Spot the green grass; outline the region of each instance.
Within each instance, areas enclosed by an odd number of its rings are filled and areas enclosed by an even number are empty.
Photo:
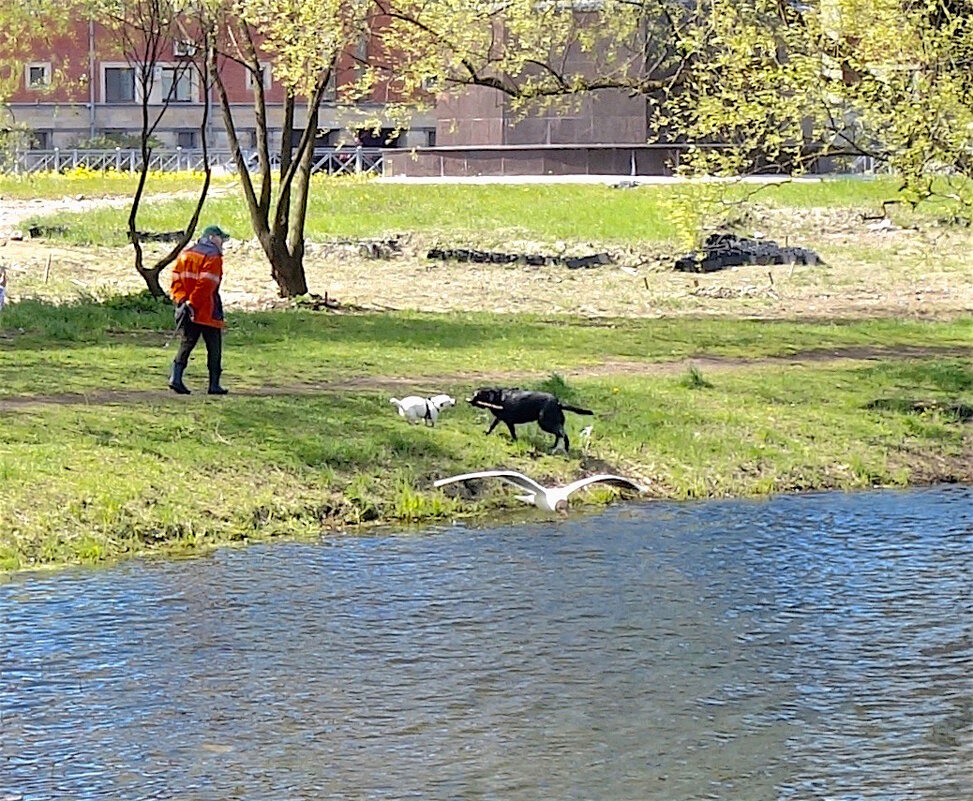
[[[647,481],[656,497],[695,498],[836,487],[853,488],[949,477],[948,465],[961,465],[973,442],[970,426],[948,412],[949,406],[973,403],[973,360],[960,351],[973,339],[972,320],[937,323],[886,320],[831,324],[690,320],[588,322],[477,314],[336,316],[306,312],[234,314],[226,344],[226,383],[233,389],[282,386],[277,396],[177,397],[168,393],[108,396],[102,403],[10,405],[10,397],[71,391],[163,388],[171,351],[160,347],[172,313],[139,297],[54,307],[30,301],[7,307],[0,324],[0,569],[108,561],[146,553],[200,552],[219,545],[278,537],[315,537],[325,528],[364,522],[418,522],[521,508],[501,486],[485,486],[477,499],[465,501],[430,488],[436,476],[505,465],[558,481],[608,467]],[[515,444],[503,432],[484,437],[488,417],[464,404],[447,411],[435,429],[409,426],[391,410],[385,390],[287,391],[289,385],[362,376],[454,376],[435,380],[436,388],[461,397],[479,382],[476,372],[530,371],[537,378],[510,382],[551,390],[596,412],[595,418],[568,417],[574,446],[569,457],[547,455],[552,438],[529,425]],[[748,365],[646,376],[631,372],[585,378],[565,377],[567,368],[617,359],[648,362],[704,355],[742,356],[785,355],[809,349],[864,345],[919,346],[944,349],[920,359],[881,358],[846,365]],[[198,352],[189,370],[189,382],[199,388],[204,357]],[[595,428],[584,454],[576,434],[589,422]],[[941,402],[923,414],[909,408],[912,400]],[[589,499],[603,503],[611,493],[594,492]]]
[[[671,201],[673,189],[668,186],[645,186],[624,191],[601,185],[414,185],[383,183],[367,180],[320,177],[314,180],[307,221],[307,236],[311,239],[366,238],[407,231],[434,237],[473,236],[479,242],[501,244],[515,238],[546,241],[585,240],[620,243],[660,242],[673,239]],[[762,188],[755,197],[759,202],[791,207],[846,206],[874,209],[897,190],[892,180],[837,179],[817,182],[797,182]],[[71,244],[125,245],[124,216],[114,209],[99,209],[80,214],[61,213],[43,218],[42,225],[65,229],[57,237]],[[202,217],[215,220],[239,237],[251,236],[249,217],[239,190],[208,199]],[[144,204],[139,221],[143,230],[170,231],[182,227],[191,212],[191,198]],[[738,197],[754,188],[738,184],[727,191]]]
[[[225,346],[226,371],[237,388],[333,381],[356,376],[406,375],[416,377],[464,373],[548,372],[599,364],[605,361],[658,362],[709,354],[729,358],[779,356],[821,349],[918,347],[963,348],[973,341],[973,322],[969,318],[937,323],[888,319],[829,323],[654,319],[577,320],[482,313],[432,314],[412,313],[339,315],[301,311],[230,314]],[[172,308],[139,295],[116,297],[103,303],[85,301],[56,305],[29,300],[7,306],[0,320],[0,396],[85,391],[103,388],[148,389],[159,387],[176,346],[163,347],[172,329]]]

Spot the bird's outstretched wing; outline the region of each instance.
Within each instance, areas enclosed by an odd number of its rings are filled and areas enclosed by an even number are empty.
[[[528,477],[515,471],[495,470],[490,470],[459,475],[438,480],[433,483],[436,488],[444,485],[473,479],[496,478],[532,493],[542,493],[546,491],[544,487]]]
[[[608,483],[617,486],[630,489],[640,493],[645,492],[644,488],[630,479],[620,476],[608,474],[599,474],[580,479],[569,484],[564,489],[567,495],[595,483]]]

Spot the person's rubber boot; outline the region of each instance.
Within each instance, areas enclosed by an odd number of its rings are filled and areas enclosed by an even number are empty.
[[[208,392],[211,395],[224,395],[228,394],[228,391],[220,385],[220,373],[210,373]]]
[[[183,383],[183,374],[186,366],[173,362],[169,386],[172,390],[178,394],[182,394],[186,395],[191,394],[190,389]]]

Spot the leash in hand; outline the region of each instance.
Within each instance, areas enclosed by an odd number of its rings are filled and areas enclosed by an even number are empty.
[[[162,348],[168,348],[173,339],[185,326],[187,322],[192,319],[192,313],[191,308],[188,303],[179,303],[175,310],[175,325],[173,329],[169,334]]]

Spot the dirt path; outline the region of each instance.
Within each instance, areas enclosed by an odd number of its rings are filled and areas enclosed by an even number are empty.
[[[0,240],[20,228],[27,219],[39,216],[45,216],[61,212],[83,212],[107,206],[122,207],[128,206],[131,202],[129,198],[117,197],[87,198],[80,196],[55,199],[24,199],[4,198],[0,204]]]
[[[973,347],[932,347],[904,346],[892,348],[859,346],[853,347],[802,351],[791,355],[748,359],[735,357],[707,356],[660,362],[609,361],[601,364],[568,368],[558,371],[567,379],[578,379],[617,376],[669,376],[681,374],[691,366],[709,372],[723,372],[739,368],[801,366],[838,366],[881,359],[913,359],[955,357],[973,358]],[[397,392],[405,388],[418,393],[433,393],[457,385],[472,387],[490,384],[538,380],[547,377],[548,373],[537,371],[491,372],[453,373],[416,377],[392,376],[363,376],[324,382],[296,382],[292,384],[234,388],[231,394],[243,397],[269,397],[302,396],[342,392]],[[31,406],[66,406],[129,405],[178,400],[167,388],[148,390],[100,389],[85,393],[67,393],[0,397],[0,412]],[[195,395],[205,397],[201,390]]]

